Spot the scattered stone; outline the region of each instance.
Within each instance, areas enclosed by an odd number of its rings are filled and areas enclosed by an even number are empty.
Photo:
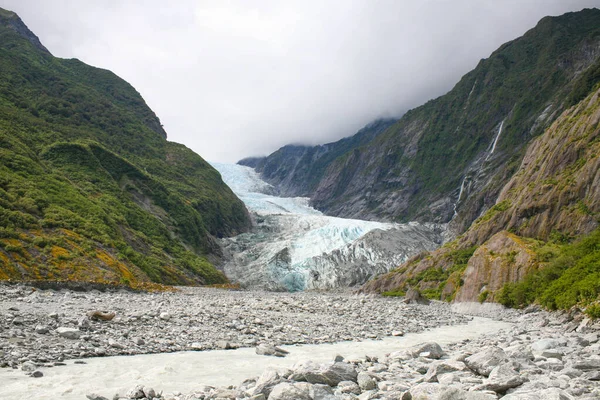
[[[286,382],[282,382],[275,386],[271,392],[268,398],[270,400],[313,400],[310,395],[310,392],[303,386],[296,386],[298,385]]]
[[[60,327],[55,330],[58,335],[64,338],[75,340],[75,339],[79,339],[81,333],[78,329],[74,328],[64,327]]]
[[[464,363],[473,371],[480,375],[487,377],[496,366],[509,361],[508,358],[503,350],[497,347],[491,347],[482,351],[472,355],[464,360]]]
[[[35,330],[36,333],[41,334],[45,334],[49,333],[49,329],[48,326],[44,325],[36,325]]]
[[[113,320],[116,315],[117,314],[113,312],[99,311],[90,311],[86,314],[91,320],[100,321],[109,321]]]
[[[32,378],[33,377],[36,378],[43,377],[44,375],[41,371],[37,370],[31,373]]]
[[[94,393],[93,393],[85,395],[87,396],[85,397],[90,400],[108,400],[107,398]]]
[[[268,344],[261,344],[256,347],[255,353],[259,355],[273,356],[278,357],[284,357],[289,354],[289,352],[285,350],[275,346]]]
[[[436,342],[432,342],[421,344],[413,347],[411,352],[414,357],[422,356],[423,357],[433,359],[439,359],[445,355],[445,354],[441,347]]]
[[[357,383],[361,390],[366,391],[375,389],[377,387],[377,383],[376,380],[371,377],[368,373],[364,372],[360,372],[357,376]]]

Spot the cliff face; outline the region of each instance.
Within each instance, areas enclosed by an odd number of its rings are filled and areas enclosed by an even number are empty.
[[[15,13],[0,9],[0,279],[24,280],[53,279],[122,283],[136,285],[151,282],[186,284],[221,282],[227,280],[211,263],[219,258],[220,250],[214,238],[243,232],[252,225],[243,204],[223,182],[218,172],[196,154],[183,145],[168,142],[160,121],[134,88],[111,72],[89,66],[77,60],[66,60],[53,57]]]
[[[532,138],[542,133],[571,103],[575,82],[596,63],[600,55],[600,10],[593,9],[543,19],[522,37],[503,45],[487,59],[482,60],[474,70],[465,75],[449,93],[408,112],[396,122],[369,140],[357,142],[320,164],[318,174],[303,169],[315,159],[311,154],[320,154],[320,148],[283,148],[265,159],[256,167],[270,183],[280,185],[284,194],[310,196],[314,206],[330,215],[377,220],[402,221],[452,222],[453,231],[463,233],[472,222],[495,203],[501,189],[518,169],[526,147]]]
[[[281,148],[267,157],[257,158],[249,158],[241,160],[237,164],[245,165],[253,168],[260,173],[262,178],[277,188],[281,196],[297,197],[295,196],[308,197],[313,195],[323,179],[327,179],[327,169],[332,162],[359,147],[366,145],[392,125],[396,120],[388,119],[373,122],[362,129],[354,135],[335,142],[317,146],[309,146],[289,145]]]
[[[577,104],[563,112],[547,130],[530,144],[518,170],[502,189],[494,206],[474,223],[459,239],[433,252],[405,264],[398,269],[367,284],[362,290],[373,292],[399,291],[411,284],[426,290],[436,286],[438,298],[462,301],[496,301],[500,290],[506,283],[521,281],[527,274],[545,267],[548,255],[541,252],[546,241],[554,235],[565,238],[584,236],[591,233],[600,226],[600,92],[598,75],[590,74],[597,77],[590,81],[588,76],[582,76],[577,85],[592,86],[596,89]],[[447,255],[459,251],[470,253],[466,265],[459,274],[452,277],[447,271],[458,270]],[[430,273],[437,270],[445,272],[437,274]]]

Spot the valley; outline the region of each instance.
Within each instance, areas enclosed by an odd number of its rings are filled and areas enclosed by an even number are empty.
[[[181,9],[152,21],[152,30],[170,30],[170,35],[118,54],[121,68],[137,65],[136,75],[151,74],[151,89],[176,76],[190,78],[175,98],[163,99],[160,90],[151,93],[152,104],[160,104],[173,128],[201,152],[218,144],[229,151],[246,146],[248,155],[236,163],[209,162],[190,147],[170,140],[161,120],[132,85],[109,70],[52,54],[16,13],[0,8],[0,399],[177,400],[543,400],[600,399],[600,9],[586,8],[546,17],[474,64],[450,90],[411,108],[371,110],[358,131],[346,131],[358,110],[349,108],[338,122],[327,112],[356,99],[373,102],[365,85],[343,98],[344,70],[352,83],[386,75],[372,65],[361,77],[350,73],[370,51],[378,53],[380,41],[402,45],[400,38],[380,37],[344,63],[321,55],[303,65],[284,36],[266,34],[270,25],[295,31],[295,23],[267,24],[285,16],[251,10],[251,25],[240,9],[203,10],[201,5],[193,12]],[[304,74],[285,70],[297,62],[303,70],[325,64],[317,75],[335,83],[323,93],[314,81],[300,83]],[[210,52],[224,36],[243,45],[242,54]],[[268,53],[259,53],[266,75],[252,76],[254,46],[269,43]],[[155,7],[124,15],[134,27]],[[175,68],[166,73],[171,48],[180,46]],[[336,45],[334,53],[359,46],[352,37]],[[262,109],[261,96],[275,95],[272,109]],[[293,107],[306,92],[313,95],[303,107]],[[145,37],[137,33],[119,36],[119,42]],[[286,69],[270,63],[285,53]],[[420,65],[428,71],[447,67],[445,63]],[[258,124],[246,123],[253,112],[265,119]],[[134,64],[134,53],[142,60],[151,55],[150,65]],[[228,76],[235,93],[227,92],[221,76]],[[309,29],[316,35],[308,48],[314,51],[320,30]],[[409,88],[393,87],[398,99]],[[330,141],[314,139],[327,129]],[[285,83],[268,88],[282,73]],[[401,62],[419,62],[413,53]],[[210,28],[214,36],[197,33]],[[252,99],[240,108],[237,100]]]

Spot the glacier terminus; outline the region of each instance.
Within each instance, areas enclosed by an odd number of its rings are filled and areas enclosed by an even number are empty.
[[[310,289],[327,289],[359,285],[376,275],[387,272],[419,252],[434,250],[444,241],[445,225],[413,222],[403,224],[347,219],[327,216],[310,206],[308,198],[296,197],[278,197],[276,188],[263,181],[252,168],[234,164],[213,163],[225,182],[245,204],[253,217],[255,225],[252,231],[230,238],[221,239],[225,261],[222,267],[229,279],[245,287],[282,291],[298,291]]]

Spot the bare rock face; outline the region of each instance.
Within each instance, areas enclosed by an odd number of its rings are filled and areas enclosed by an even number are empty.
[[[407,292],[404,299],[404,302],[408,304],[417,304],[428,305],[430,302],[427,298],[423,297],[421,293],[417,290],[411,287]]]
[[[488,241],[477,249],[469,261],[463,277],[464,284],[459,290],[456,297],[456,301],[463,301],[493,300],[493,293],[501,288],[508,282],[516,282],[520,280],[535,267],[534,252],[530,249],[531,243],[509,232],[503,231],[496,234]],[[480,298],[481,294],[486,291],[491,295]]]

